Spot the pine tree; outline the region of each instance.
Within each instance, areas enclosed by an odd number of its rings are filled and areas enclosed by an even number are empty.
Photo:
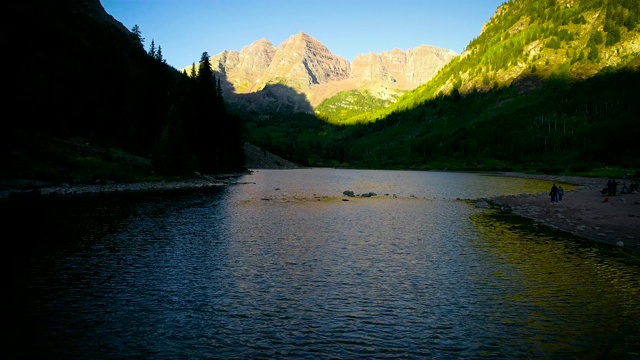
[[[166,60],[164,59],[163,58],[161,46],[158,46],[158,48],[156,52],[156,57],[155,55],[156,60],[157,60],[163,63],[166,63]]]
[[[171,93],[172,104],[167,113],[166,118],[160,138],[154,149],[153,158],[154,167],[159,174],[170,175],[175,175],[188,174],[198,170],[197,165],[197,160],[193,152],[191,145],[191,139],[189,138],[187,125],[193,118],[193,108],[192,89],[190,84],[193,80],[188,77],[186,73],[182,73],[182,76]]]
[[[207,52],[203,52],[198,66],[198,73],[197,77],[198,81],[203,88],[204,89],[208,89],[214,85],[214,75],[213,70],[209,61],[209,56]]]
[[[604,39],[602,33],[598,31],[595,31],[591,36],[588,41],[588,45],[599,45],[603,43],[604,41]]]
[[[223,100],[223,92],[221,84],[221,82],[220,78],[217,79],[216,92],[216,96],[221,100]]]
[[[145,39],[142,37],[141,32],[138,25],[136,24],[132,27],[131,32],[132,32],[140,47],[143,47],[143,44]]]
[[[587,56],[587,58],[590,62],[595,63],[599,62],[600,55],[599,52],[598,48],[596,46],[592,45]]]
[[[153,58],[156,58],[156,50],[155,46],[154,39],[152,39],[148,52],[148,55]]]
[[[208,172],[217,172],[219,165],[219,134],[216,122],[215,93],[214,76],[207,52],[203,52],[198,67],[198,72],[194,79],[194,117],[189,128],[189,137],[201,171]]]

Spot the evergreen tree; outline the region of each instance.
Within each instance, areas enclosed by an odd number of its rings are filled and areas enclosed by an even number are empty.
[[[594,45],[592,45],[587,56],[587,58],[590,62],[597,63],[599,60],[600,56],[598,48]]]
[[[153,155],[153,162],[155,170],[160,174],[167,175],[177,175],[188,174],[198,170],[197,165],[197,160],[190,145],[190,140],[187,133],[187,125],[189,120],[193,118],[192,110],[193,106],[192,101],[192,96],[190,84],[192,80],[187,75],[183,73],[181,79],[171,93],[171,100],[172,105],[167,113],[167,116],[160,139],[155,147]]]
[[[158,48],[156,52],[156,57],[155,55],[156,60],[157,60],[163,63],[166,63],[166,60],[163,58],[161,46],[158,46]]]
[[[216,95],[221,101],[223,98],[223,93],[222,89],[221,82],[220,78],[217,79],[216,90]]]
[[[209,61],[209,56],[207,52],[203,52],[198,67],[198,73],[197,77],[200,90],[207,92],[210,96],[215,96],[215,78],[211,64]]]
[[[610,30],[607,34],[606,46],[612,46],[616,44],[620,41],[621,37],[621,33],[619,28],[618,27],[614,27],[610,29]]]
[[[599,45],[603,43],[604,41],[602,33],[598,31],[595,31],[591,36],[588,42],[589,45]]]
[[[136,24],[132,27],[131,31],[136,39],[140,47],[142,48],[145,39],[142,37],[141,32],[138,25]]]
[[[198,67],[198,72],[194,80],[195,93],[194,98],[194,119],[191,131],[192,144],[201,170],[206,172],[237,171],[242,169],[244,165],[240,120],[231,116],[227,113],[222,92],[221,80],[216,76],[209,61],[208,52],[203,52]]]
[[[198,166],[201,171],[208,172],[216,172],[218,169],[219,146],[218,139],[218,135],[215,122],[217,113],[217,109],[215,109],[215,95],[214,76],[207,52],[203,52],[198,67],[198,72],[194,79],[192,78],[194,90],[194,114],[188,130],[190,140],[196,157],[198,161]]]
[[[156,58],[156,50],[155,46],[154,39],[152,39],[148,52],[148,55],[153,58]]]

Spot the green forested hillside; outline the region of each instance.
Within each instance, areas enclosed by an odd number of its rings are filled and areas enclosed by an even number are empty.
[[[371,121],[395,111],[414,108],[424,101],[443,96],[457,96],[477,91],[484,92],[510,86],[514,80],[524,77],[533,77],[544,80],[561,79],[572,81],[587,79],[607,67],[621,67],[637,58],[640,47],[639,7],[636,1],[630,0],[512,0],[503,4],[485,26],[481,34],[468,45],[464,53],[442,69],[433,80],[402,97],[398,102],[381,113],[366,114],[350,121]]]
[[[341,92],[329,98],[322,101],[314,110],[319,117],[330,123],[339,124],[348,122],[348,119],[354,118],[360,115],[379,110],[393,104],[399,95],[385,100],[372,95],[369,90],[360,91],[358,90],[350,90]]]
[[[394,104],[381,111],[371,112],[343,120],[351,126],[329,127],[314,136],[314,148],[304,147],[305,142],[287,138],[299,147],[296,157],[305,158],[299,152],[321,158],[322,163],[367,167],[503,169],[554,171],[582,170],[603,165],[640,167],[640,148],[633,143],[640,138],[640,74],[640,32],[637,1],[628,0],[511,0],[501,6],[476,39],[472,40],[464,53],[447,65],[428,83],[404,95]],[[272,125],[271,138],[277,137],[279,126]],[[282,144],[272,143],[273,150],[283,152]]]

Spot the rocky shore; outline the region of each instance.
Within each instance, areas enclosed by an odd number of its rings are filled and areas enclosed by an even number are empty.
[[[149,181],[125,183],[100,181],[91,184],[75,182],[56,184],[33,180],[17,179],[0,179],[0,199],[12,197],[31,196],[68,196],[92,194],[151,191],[162,191],[196,189],[202,189],[233,184],[239,184],[237,179],[241,176],[252,172],[248,170],[243,173],[208,175],[199,175],[191,179],[181,180]],[[286,169],[301,168],[301,166],[251,144],[244,142],[246,165],[247,169]]]
[[[635,251],[640,251],[640,194],[636,193],[611,196],[600,195],[600,191],[607,182],[607,178],[593,178],[533,175],[514,173],[504,173],[503,176],[537,178],[562,183],[567,183],[577,185],[574,190],[566,191],[561,202],[551,202],[548,193],[509,196],[492,198],[489,202],[498,207],[509,210],[518,215],[578,236],[596,241],[626,248]]]
[[[71,196],[110,193],[138,192],[149,191],[167,191],[210,188],[234,184],[238,184],[237,178],[244,174],[240,173],[239,174],[209,175],[202,175],[196,178],[182,180],[162,181],[149,181],[125,183],[111,182],[97,182],[93,184],[72,183],[52,184],[26,184],[19,186],[15,186],[5,185],[0,192],[0,199],[14,197],[39,196]]]

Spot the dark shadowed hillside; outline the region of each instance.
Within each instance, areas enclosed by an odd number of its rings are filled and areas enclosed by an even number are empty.
[[[155,46],[146,47],[142,31],[136,27],[131,31],[105,12],[98,0],[69,0],[51,1],[37,0],[26,2],[8,2],[2,12],[12,20],[3,23],[2,37],[5,53],[15,56],[13,70],[8,72],[3,107],[6,113],[0,148],[0,176],[4,178],[30,178],[51,181],[92,181],[102,179],[118,180],[144,178],[160,175],[184,175],[196,171],[215,172],[243,169],[239,119],[228,114],[221,96],[217,96],[212,72],[207,73],[211,78],[190,78],[167,65]],[[119,154],[129,154],[147,159],[152,166],[132,166]]]
[[[288,160],[282,158],[274,154],[249,143],[244,142],[245,162],[247,169],[284,169],[299,168],[300,166]]]

